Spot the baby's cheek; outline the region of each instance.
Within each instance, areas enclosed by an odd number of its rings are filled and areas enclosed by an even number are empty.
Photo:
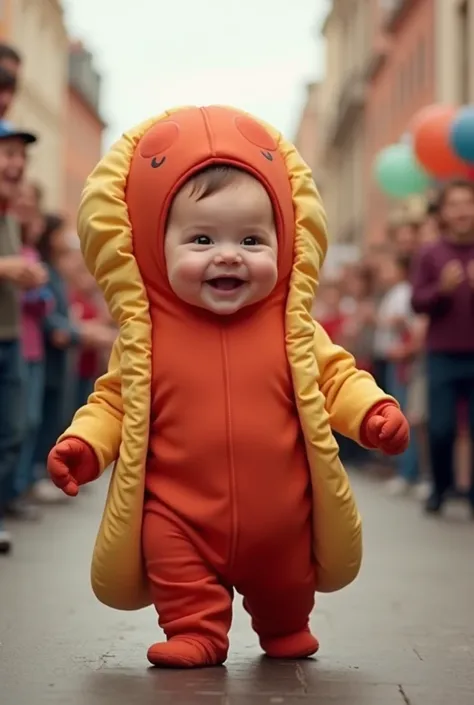
[[[189,253],[187,256],[182,258],[177,264],[176,273],[181,280],[190,282],[202,279],[205,268],[201,259],[196,253]]]
[[[254,279],[263,282],[276,282],[278,274],[277,267],[277,263],[275,259],[271,257],[262,257],[255,261],[252,268]]]

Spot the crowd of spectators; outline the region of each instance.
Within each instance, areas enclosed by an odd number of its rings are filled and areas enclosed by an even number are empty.
[[[11,46],[0,44],[0,528],[0,552],[8,553],[13,545],[15,521],[38,521],[42,514],[42,505],[65,501],[65,496],[49,480],[46,471],[46,460],[49,451],[77,408],[85,402],[97,376],[102,373],[116,333],[96,286],[83,261],[73,223],[68,223],[64,215],[44,209],[43,189],[28,177],[29,150],[42,136],[18,128],[7,119],[21,76],[22,61],[19,53]]]
[[[385,243],[365,255],[359,262],[343,267],[337,276],[322,282],[314,307],[314,314],[326,328],[331,337],[352,352],[360,366],[372,372],[381,386],[396,398],[408,416],[412,427],[411,442],[407,451],[392,463],[359,449],[345,439],[340,439],[341,453],[349,465],[363,467],[376,466],[387,479],[387,490],[394,495],[415,495],[424,501],[426,512],[438,514],[449,497],[467,499],[474,516],[474,494],[472,448],[474,433],[474,181],[454,180],[442,185],[434,194],[423,218],[408,220],[388,229]]]

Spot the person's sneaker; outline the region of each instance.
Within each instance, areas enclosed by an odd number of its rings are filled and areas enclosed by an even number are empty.
[[[400,477],[394,477],[386,482],[385,486],[389,495],[395,497],[405,496],[410,493],[412,489],[412,485],[405,480],[404,478]]]
[[[432,491],[425,504],[425,512],[429,514],[438,514],[441,512],[444,502],[444,498],[438,493],[436,491]]]
[[[430,482],[426,481],[421,481],[415,485],[414,491],[416,499],[422,502],[426,502],[432,492],[432,486]]]
[[[32,491],[32,495],[35,501],[41,504],[57,504],[66,502],[68,499],[67,495],[54,485],[51,480],[44,478],[35,483]]]
[[[26,499],[18,498],[6,506],[5,514],[9,518],[22,521],[37,521],[41,519],[42,515],[40,509],[34,504]]]
[[[12,537],[10,533],[6,530],[4,526],[0,522],[0,554],[7,554],[11,552],[13,545]]]

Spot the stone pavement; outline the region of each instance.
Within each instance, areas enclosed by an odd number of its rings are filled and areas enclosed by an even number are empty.
[[[474,705],[474,527],[463,507],[453,506],[443,520],[425,519],[415,501],[387,499],[379,485],[356,477],[355,486],[365,523],[366,555],[363,571],[356,584],[339,594],[320,597],[312,622],[322,646],[317,661],[274,663],[262,658],[240,604],[236,609],[230,657],[226,667],[190,672],[149,670],[145,656],[147,646],[158,638],[155,616],[151,609],[134,614],[111,611],[97,602],[89,589],[89,562],[105,488],[90,489],[72,505],[51,508],[40,526],[18,526],[15,553],[9,558],[0,558],[0,705],[172,705],[292,705],[310,703],[329,705]]]

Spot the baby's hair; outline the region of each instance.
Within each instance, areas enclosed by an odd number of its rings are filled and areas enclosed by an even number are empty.
[[[201,170],[190,178],[186,185],[191,187],[190,194],[198,201],[217,193],[235,181],[247,172],[239,168],[230,165],[222,164],[220,165],[212,165]]]

